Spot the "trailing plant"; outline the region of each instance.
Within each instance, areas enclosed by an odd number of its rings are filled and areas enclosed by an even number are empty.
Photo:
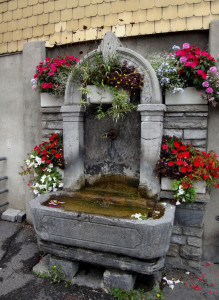
[[[29,175],[30,177],[28,185],[33,193],[37,195],[43,194],[47,192],[57,191],[59,189],[63,187],[63,183],[61,182],[62,176],[59,169],[64,169],[65,165],[63,154],[63,147],[62,136],[58,134],[54,134],[49,137],[49,141],[41,143],[40,145],[34,147],[33,151],[28,155],[27,159],[24,160],[25,164],[22,168],[22,172],[18,173],[21,175]]]
[[[166,56],[163,61],[159,66],[156,59],[152,62],[152,66],[154,67],[161,85],[163,93],[167,90],[170,90],[174,93],[179,92],[183,93],[185,87],[192,86],[199,90],[204,99],[205,99],[212,103],[213,106],[219,105],[219,75],[218,70],[215,65],[215,60],[210,54],[205,51],[202,51],[197,47],[188,43],[184,43],[182,49],[178,46],[174,45],[171,50]]]
[[[88,85],[94,85],[101,89],[104,89],[109,92],[112,92],[113,96],[112,106],[108,110],[103,110],[103,106],[101,96],[99,100],[100,103],[97,108],[97,117],[98,119],[109,116],[116,120],[136,107],[128,101],[132,94],[139,93],[143,85],[144,76],[136,70],[135,66],[129,65],[127,61],[125,61],[121,64],[119,56],[115,55],[104,60],[102,54],[95,52],[91,58],[75,66],[72,70],[72,78],[76,84],[80,86],[80,90],[82,95],[82,105],[86,104],[86,98],[89,93]]]
[[[49,270],[49,274],[51,278],[51,283],[59,283],[63,280],[65,279],[65,275],[62,270],[60,266],[57,266],[56,265],[52,266]]]
[[[52,58],[48,57],[43,61],[39,63],[36,67],[36,72],[33,79],[31,79],[32,87],[33,90],[37,90],[41,93],[49,93],[54,95],[57,97],[63,96],[65,92],[65,89],[68,77],[71,71],[73,66],[78,62],[78,58],[71,56],[67,56],[63,57],[59,56],[56,58]]]
[[[212,184],[215,188],[219,188],[219,162],[215,153],[212,150],[208,153],[202,152],[196,149],[189,144],[185,144],[179,139],[175,137],[164,136],[162,142],[161,151],[161,155],[159,160],[156,165],[155,172],[161,177],[167,177],[175,180],[173,183],[173,187],[176,191],[174,197],[178,200],[177,204],[184,202],[192,202],[195,197],[195,190],[193,186],[194,181],[198,181],[203,180],[208,188],[212,186]]]
[[[111,289],[109,293],[113,296],[119,300],[153,300],[164,299],[164,292],[156,287],[157,286],[154,286],[153,291],[154,291],[154,295],[150,295],[142,289],[134,290],[127,292],[124,290],[117,288],[115,288]]]

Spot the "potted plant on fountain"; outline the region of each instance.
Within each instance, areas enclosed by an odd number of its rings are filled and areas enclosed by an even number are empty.
[[[173,46],[172,51],[168,54],[160,65],[153,63],[152,64],[156,69],[157,75],[160,82],[163,94],[165,94],[165,103],[168,105],[197,104],[206,104],[206,101],[211,102],[214,107],[219,104],[219,72],[215,65],[215,61],[213,57],[205,51],[202,51],[197,47],[184,42],[182,49],[178,46]]]
[[[198,182],[204,181],[207,188],[212,186],[212,184],[215,188],[219,188],[219,162],[216,155],[211,151],[208,153],[202,152],[196,149],[189,144],[185,145],[181,140],[175,137],[163,136],[162,144],[161,149],[161,156],[156,166],[155,170],[158,175],[162,178],[167,178],[172,179],[172,188],[175,192],[174,196],[176,199],[176,204],[186,203],[193,202],[195,198],[197,185],[195,184]]]
[[[48,57],[43,61],[39,63],[36,67],[36,72],[33,79],[31,79],[32,87],[33,90],[38,90],[41,94],[41,107],[54,106],[60,106],[64,104],[64,96],[67,79],[72,67],[78,62],[77,58],[73,56],[69,56],[63,57],[58,56],[57,58],[52,58]]]
[[[102,54],[96,52],[90,59],[83,61],[75,66],[72,71],[72,78],[80,88],[82,96],[81,104],[85,105],[89,103],[93,103],[98,104],[96,118],[100,119],[106,116],[109,116],[116,120],[117,120],[126,113],[137,107],[130,102],[130,96],[133,94],[138,94],[143,86],[143,80],[144,76],[139,72],[138,72],[134,66],[125,61],[121,63],[118,55],[114,55],[113,57],[108,57],[108,59],[104,61]],[[105,104],[112,104],[110,106],[104,107]]]
[[[28,156],[25,160],[25,164],[22,168],[22,172],[18,173],[21,175],[30,175],[28,185],[33,193],[38,196],[45,193],[56,191],[63,187],[62,178],[62,174],[61,170],[65,168],[65,163],[63,155],[63,147],[62,136],[58,134],[54,134],[49,137],[49,141],[43,142],[39,145],[35,146],[32,152]]]

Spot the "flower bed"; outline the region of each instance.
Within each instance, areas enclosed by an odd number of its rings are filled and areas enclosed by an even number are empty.
[[[25,175],[29,174],[30,178],[28,185],[33,193],[37,195],[43,194],[47,192],[57,191],[58,189],[63,187],[62,179],[62,175],[60,169],[64,169],[65,165],[63,154],[63,149],[62,136],[56,134],[50,135],[49,142],[44,142],[37,146],[35,146],[33,151],[29,154],[27,159],[25,159],[25,165],[19,175]]]
[[[182,49],[178,46],[174,46],[170,52],[160,64],[156,62],[152,62],[152,64],[155,68],[164,94],[166,90],[171,90],[173,94],[178,93],[183,93],[185,87],[195,87],[200,93],[204,99],[212,103],[213,106],[219,105],[219,74],[218,69],[215,65],[215,60],[210,54],[205,51],[201,51],[197,46],[191,45],[187,43],[184,43]]]
[[[219,175],[219,162],[216,155],[212,151],[208,153],[201,152],[193,147],[189,144],[185,145],[180,139],[174,137],[164,136],[163,138],[161,150],[161,158],[157,163],[155,171],[162,177],[173,179],[172,187],[176,191],[174,196],[178,202],[175,203],[179,204],[183,202],[193,202],[195,197],[195,189],[193,185],[194,181],[199,181],[203,180],[208,188],[212,186],[212,184],[215,188],[219,188],[219,183],[218,179]]]

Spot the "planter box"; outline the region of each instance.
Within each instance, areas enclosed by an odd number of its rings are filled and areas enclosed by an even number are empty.
[[[188,87],[186,88],[185,88],[183,93],[176,93],[174,94],[170,91],[166,91],[165,96],[165,104],[168,105],[186,105],[203,104],[207,104],[207,101],[203,99],[201,95],[199,95],[199,91],[193,87]]]
[[[102,89],[97,87],[98,86],[92,85],[88,85],[87,88],[89,91],[89,93],[87,95],[87,99],[88,103],[95,104],[101,104],[99,103],[106,104],[111,104],[113,100],[114,99],[113,94],[110,88],[106,89]]]
[[[58,98],[51,94],[46,93],[42,93],[40,94],[41,100],[41,107],[59,107],[64,105],[64,97]]]
[[[166,191],[168,190],[172,191],[173,190],[172,188],[172,184],[173,180],[168,178],[161,178],[161,189]],[[195,189],[196,187],[196,193],[200,194],[204,194],[206,193],[206,189],[205,184],[203,181],[197,181],[199,182],[195,182],[193,186],[194,186]]]
[[[57,253],[57,247],[62,246],[60,257],[65,251],[65,257],[70,251],[80,253],[80,249],[84,250],[88,249],[92,253],[102,253],[118,259],[118,255],[124,258],[133,259],[143,264],[142,260],[159,259],[165,256],[169,247],[175,211],[175,207],[171,205],[166,206],[164,216],[159,219],[153,220],[141,220],[125,219],[84,213],[80,213],[72,211],[65,211],[61,209],[44,206],[43,203],[51,199],[56,199],[56,196],[65,196],[67,192],[57,192],[43,195],[35,199],[30,202],[30,209],[32,214],[34,226],[40,246],[44,244],[47,250],[50,249],[52,253]],[[100,265],[105,264],[101,257]],[[74,192],[71,195],[74,201]]]

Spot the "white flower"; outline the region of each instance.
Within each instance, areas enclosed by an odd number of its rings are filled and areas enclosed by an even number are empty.
[[[39,193],[38,190],[34,189],[33,192],[34,194],[38,194]]]
[[[142,219],[140,217],[142,216],[141,213],[136,213],[132,215],[131,214],[131,218]]]
[[[32,78],[34,79],[31,79],[31,83],[34,84],[37,82],[36,79]]]
[[[63,187],[63,183],[59,183],[59,188]]]
[[[176,205],[180,205],[181,204],[177,199]]]

